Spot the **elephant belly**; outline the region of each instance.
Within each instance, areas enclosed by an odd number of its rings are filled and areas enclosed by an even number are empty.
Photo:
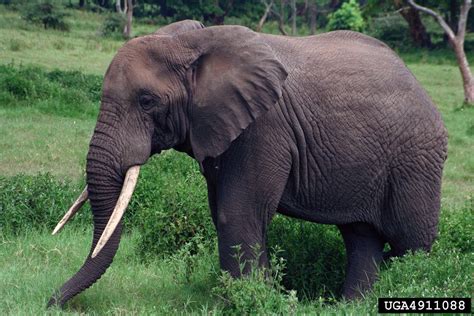
[[[354,222],[366,222],[375,223],[380,220],[380,214],[387,188],[387,169],[382,162],[361,163],[357,164],[352,161],[345,161],[346,165],[341,161],[337,167],[326,167],[328,171],[323,173],[320,168],[314,168],[308,167],[305,176],[291,177],[278,206],[278,212],[285,215],[315,222],[329,224],[344,224]]]

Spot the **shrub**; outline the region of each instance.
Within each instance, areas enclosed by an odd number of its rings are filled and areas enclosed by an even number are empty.
[[[33,229],[43,229],[52,230],[79,194],[79,190],[69,183],[57,180],[49,174],[40,174],[33,176],[23,175],[19,175],[9,178],[0,176],[0,234],[5,235],[10,234],[17,235]],[[90,211],[84,210],[77,214],[74,222],[82,224],[91,222]]]
[[[117,37],[122,35],[126,21],[124,17],[121,14],[115,13],[107,16],[104,21],[99,31],[102,36],[113,36]]]
[[[193,252],[202,240],[214,242],[215,231],[208,208],[207,193],[204,179],[199,173],[196,163],[184,155],[176,152],[170,151],[153,158],[142,169],[140,179],[129,207],[127,216],[135,223],[140,232],[138,243],[138,252],[144,257],[156,255],[163,255],[173,253],[186,244]]]
[[[472,231],[474,231],[474,197],[470,197],[466,202],[463,208],[455,210],[449,210],[443,209],[441,215],[439,227],[439,237],[437,242],[442,246],[437,248],[455,250],[465,254],[474,254],[474,244]]]
[[[67,15],[65,12],[59,9],[53,4],[49,2],[45,2],[43,3],[37,3],[26,6],[23,13],[23,19],[31,23],[38,24],[42,24],[45,29],[51,28],[56,29],[63,31],[68,31],[70,27],[68,23],[64,19]]]
[[[399,14],[393,15],[373,18],[370,23],[368,29],[368,34],[374,37],[383,41],[392,47],[409,47],[413,44],[409,34],[409,30],[406,22]]]
[[[325,225],[308,222],[277,215],[271,223],[268,234],[268,243],[270,248],[277,247],[281,250],[280,256],[285,259],[286,265],[284,272],[283,283],[287,289],[296,289],[300,298],[315,299],[321,297],[330,299],[338,295],[344,279],[345,261],[345,248],[338,229],[333,225]]]
[[[281,285],[285,263],[285,259],[277,257],[279,251],[275,251],[271,257],[269,269],[259,268],[257,265],[258,260],[250,262],[251,266],[249,274],[239,279],[232,278],[228,272],[222,272],[217,286],[212,289],[213,293],[223,300],[225,307],[224,309],[226,314],[239,315],[258,315],[279,314],[283,315],[292,314],[296,314],[298,302],[295,291],[288,291]],[[246,263],[237,258],[241,264],[241,270]]]
[[[0,65],[0,91],[2,91],[0,107],[11,107],[28,106],[45,113],[63,116],[83,118],[84,117],[97,117],[102,81],[102,77],[93,75],[86,75],[76,71],[64,71],[56,70],[48,72],[38,67],[14,67],[11,65]]]
[[[343,3],[340,9],[329,15],[328,30],[349,30],[361,32],[365,29],[365,22],[362,16],[359,4],[354,0],[350,0],[347,2]]]

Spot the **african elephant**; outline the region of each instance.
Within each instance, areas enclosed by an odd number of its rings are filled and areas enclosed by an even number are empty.
[[[217,231],[220,266],[238,278],[240,271],[235,256],[235,245],[241,245],[242,260],[254,259],[253,245],[259,244],[263,252],[258,264],[267,265],[266,230],[275,212],[313,222],[338,225],[347,251],[347,267],[342,296],[350,299],[359,297],[372,286],[377,274],[377,265],[384,257],[383,248],[387,242],[391,249],[387,256],[399,256],[410,250],[429,250],[436,236],[440,205],[440,190],[443,166],[447,155],[447,133],[439,113],[430,98],[404,64],[388,46],[373,38],[351,31],[337,31],[309,37],[289,37],[261,34],[240,26],[205,27],[199,22],[186,20],[169,25],[153,34],[129,40],[117,53],[105,74],[100,111],[87,156],[87,188],[56,228],[55,233],[89,198],[93,214],[94,228],[92,248],[81,269],[53,295],[48,305],[61,305],[99,279],[111,263],[118,248],[122,228],[121,219],[133,191],[139,169],[150,156],[172,148],[187,154],[197,161],[207,183],[210,212]]]

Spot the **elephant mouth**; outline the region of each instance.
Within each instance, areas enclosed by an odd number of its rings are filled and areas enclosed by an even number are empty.
[[[115,231],[123,216],[134,191],[137,182],[140,169],[140,165],[136,165],[129,168],[126,173],[125,180],[124,180],[120,195],[117,201],[114,209],[103,232],[92,253],[91,257],[93,258],[97,256]],[[81,194],[57,225],[52,234],[56,234],[80,209],[88,199],[88,189],[87,185]]]

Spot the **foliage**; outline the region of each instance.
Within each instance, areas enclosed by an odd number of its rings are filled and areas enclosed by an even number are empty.
[[[68,23],[64,19],[67,15],[65,12],[58,8],[52,3],[48,2],[41,2],[39,3],[35,3],[25,6],[23,13],[23,19],[31,23],[38,24],[42,24],[45,29],[50,28],[57,29],[63,31],[68,31],[70,27]]]
[[[439,235],[442,237],[438,240],[440,248],[445,249],[450,249],[450,250],[465,254],[474,254],[474,242],[472,234],[474,230],[474,194],[466,201],[464,206],[459,209],[453,210],[442,210],[441,219],[439,227]]]
[[[121,36],[123,30],[126,23],[126,20],[124,16],[120,14],[116,13],[112,13],[112,14],[107,15],[107,17],[105,18],[100,30],[100,34],[103,36]]]
[[[269,281],[256,282],[262,275],[236,280],[220,277],[214,232],[206,202],[204,182],[192,160],[181,154],[167,152],[152,159],[143,167],[138,186],[125,217],[126,231],[113,265],[95,285],[76,298],[63,310],[56,310],[52,313],[115,314],[232,314],[253,306],[268,306],[261,314],[281,313],[296,310],[298,314],[342,314],[363,315],[377,313],[377,297],[459,297],[472,295],[473,229],[472,185],[474,178],[473,136],[474,132],[474,109],[459,108],[461,97],[459,73],[451,50],[412,50],[403,53],[402,57],[441,110],[450,135],[449,157],[444,170],[440,233],[431,253],[413,253],[382,266],[380,278],[373,291],[362,300],[346,303],[337,297],[344,266],[342,241],[335,227],[309,223],[277,216],[271,224],[268,243],[282,248],[280,255],[286,260],[285,268],[276,268],[286,289]],[[91,216],[87,205],[58,236],[52,237],[50,232],[83,187],[83,181],[72,183],[45,174],[5,176],[25,172],[35,173],[39,170],[56,170],[58,166],[48,164],[54,155],[62,156],[73,147],[71,159],[66,159],[62,168],[71,169],[79,161],[83,161],[97,112],[103,72],[122,41],[94,37],[103,16],[75,10],[71,33],[67,34],[24,26],[12,12],[0,7],[0,43],[6,49],[0,50],[2,64],[12,60],[84,71],[52,71],[30,66],[0,66],[0,231],[0,298],[0,315],[44,314],[46,301],[51,292],[73,274],[82,263],[90,248],[91,234]],[[52,142],[70,136],[70,143],[51,148]],[[19,162],[22,158],[35,165],[26,170]],[[152,244],[163,237],[167,241],[156,249]],[[144,33],[156,28],[138,23]],[[53,47],[56,42],[65,43],[62,51]],[[73,122],[81,127],[82,133],[76,132],[72,127]],[[254,303],[249,293],[254,293],[260,302]],[[296,301],[292,289],[297,291],[300,301]],[[47,144],[40,147],[38,137]],[[74,175],[83,176],[83,168]],[[176,247],[171,256],[168,247]],[[14,147],[16,154],[7,154]]]
[[[283,271],[285,267],[285,260],[282,258],[278,258],[278,251],[271,256],[271,269],[258,268],[258,259],[250,261],[250,272],[244,277],[240,279],[233,279],[228,272],[223,272],[219,278],[219,283],[213,289],[213,293],[223,300],[225,304],[224,313],[234,315],[251,315],[278,314],[282,315],[295,314],[297,309],[298,301],[296,295],[296,291],[287,291],[282,285]],[[248,262],[243,262],[237,250],[237,259],[240,263],[241,271]],[[258,248],[255,249],[257,259],[259,255]]]
[[[186,19],[194,19],[199,20],[207,24],[223,23],[225,18],[230,16],[243,18],[247,20],[251,19],[253,22],[257,22],[263,12],[263,5],[260,1],[240,0],[231,1],[223,0],[218,1],[214,0],[193,0],[189,1],[181,0],[175,0],[171,1],[167,0],[145,0],[138,3],[137,11],[138,17],[146,17],[155,18],[159,15],[172,21],[176,21]]]
[[[134,217],[134,221],[140,232],[138,244],[138,252],[144,257],[156,255],[164,255],[172,253],[186,244],[193,250],[197,250],[197,244],[203,240],[212,242],[215,238],[215,231],[208,208],[207,195],[204,178],[200,175],[196,165],[192,160],[184,155],[173,152],[166,152],[153,159],[142,168],[140,179],[129,207],[129,215]]]
[[[33,176],[19,175],[9,178],[0,176],[0,235],[7,235],[11,234],[15,235],[24,234],[34,229],[52,229],[63,215],[68,208],[78,192],[73,189],[70,183],[56,180],[48,174],[41,174]],[[81,212],[76,218],[75,223],[79,222],[83,225],[91,222],[91,217],[84,215],[91,212]]]
[[[367,30],[368,35],[372,36],[386,43],[392,47],[397,48],[404,48],[409,47],[413,45],[411,38],[410,38],[408,26],[405,20],[399,14],[390,15],[377,17],[372,18]]]
[[[185,246],[191,253],[196,253],[200,245],[210,242],[215,242],[215,232],[208,209],[203,179],[199,176],[195,166],[190,159],[175,153],[162,154],[159,159],[154,159],[142,168],[140,179],[131,202],[124,218],[125,227],[140,231],[137,247],[137,251],[144,258],[171,254]],[[24,230],[48,228],[52,229],[70,206],[79,193],[80,187],[76,187],[67,182],[58,180],[49,174],[40,174],[36,176],[29,176],[21,174],[10,178],[0,176],[0,225],[3,234],[19,234]],[[83,224],[92,222],[89,207],[76,214],[74,222]]]
[[[328,299],[338,296],[344,279],[345,259],[345,249],[339,232],[335,226],[323,225],[289,218],[282,216],[276,216],[271,224],[268,235],[268,243],[270,247],[277,247],[282,251],[278,254],[284,259],[287,264],[284,271],[283,283],[287,289],[296,289],[300,299],[315,299],[321,297]],[[304,245],[304,247],[297,246]]]
[[[91,75],[86,75],[78,71],[66,71],[56,70],[48,72],[38,67],[15,67],[11,65],[0,65],[0,95],[1,107],[31,107],[45,113],[53,113],[71,117],[95,117],[97,114],[102,82],[102,77]]]
[[[365,29],[365,22],[362,16],[359,4],[354,0],[350,0],[344,3],[341,8],[329,15],[328,30],[349,30],[361,32]]]

